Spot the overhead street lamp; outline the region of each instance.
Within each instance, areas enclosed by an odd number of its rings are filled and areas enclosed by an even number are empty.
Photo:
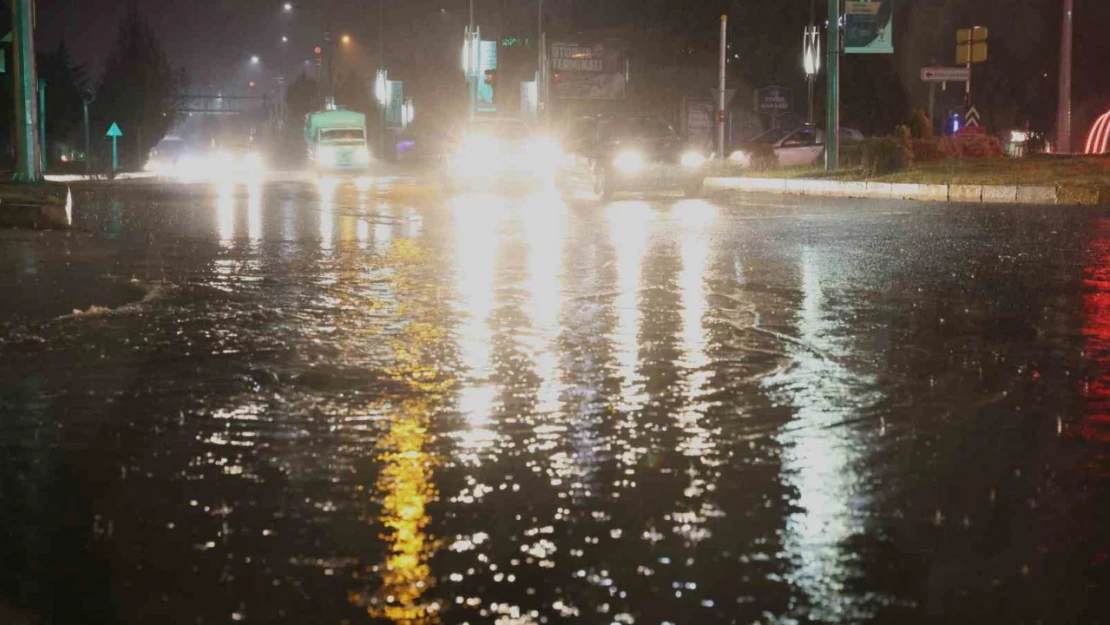
[[[820,69],[820,34],[817,26],[809,26],[805,28],[803,40],[803,64],[808,86],[808,123],[812,124],[814,120],[814,99],[815,81]]]
[[[287,12],[292,12],[293,8],[293,4],[289,2],[285,2],[283,6],[283,11],[289,13]]]
[[[252,55],[250,58],[250,62],[252,65],[256,65],[260,63],[260,57],[257,55]]]

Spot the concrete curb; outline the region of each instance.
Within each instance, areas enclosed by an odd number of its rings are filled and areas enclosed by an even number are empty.
[[[55,229],[69,229],[72,225],[72,194],[67,190],[66,197],[61,203],[50,197],[42,197],[44,203],[39,204],[25,203],[12,203],[4,202],[0,198],[0,228],[34,229],[38,230]]]
[[[1110,205],[1110,193],[1095,186],[1068,185],[1054,186],[1026,185],[991,185],[894,183],[793,179],[726,177],[710,177],[705,181],[706,189],[778,193],[793,195],[882,199],[892,199],[979,204],[1070,205]]]

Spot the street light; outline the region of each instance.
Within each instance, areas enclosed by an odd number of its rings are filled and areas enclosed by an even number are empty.
[[[256,65],[260,63],[260,57],[256,55],[252,55],[250,58],[250,62],[252,65]]]
[[[288,37],[283,35],[281,38],[282,43],[287,43],[288,41]]]
[[[343,34],[341,37],[341,41],[344,45],[348,45],[351,43],[352,39],[350,35],[348,34]]]
[[[808,121],[811,125],[814,121],[814,87],[816,78],[820,68],[820,36],[817,26],[807,26],[804,31],[803,46],[803,65],[808,85]]]
[[[283,8],[284,12],[290,12],[294,9],[292,3],[287,2],[283,4]]]

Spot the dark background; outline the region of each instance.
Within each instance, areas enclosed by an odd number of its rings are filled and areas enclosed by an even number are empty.
[[[1061,0],[896,0],[895,55],[873,58],[854,56],[844,59],[844,119],[868,132],[886,132],[904,120],[911,108],[925,108],[928,93],[917,77],[921,66],[954,62],[956,28],[982,24],[990,29],[990,62],[975,68],[975,102],[996,132],[1026,123],[1043,130],[1052,129],[1056,103]],[[729,71],[733,84],[748,89],[771,83],[795,88],[795,110],[804,109],[804,80],[801,69],[801,32],[813,9],[822,22],[827,4],[820,0],[733,1],[649,0],[546,0],[549,30],[554,35],[578,31],[611,34],[627,38],[633,71],[639,68],[684,67],[701,70],[713,78],[719,13],[729,12],[734,57]],[[355,44],[337,54],[336,71],[371,76],[376,65],[378,4],[375,0],[296,2],[293,13],[283,13],[281,0],[148,0],[137,5],[161,37],[172,64],[185,66],[192,83],[224,88],[271,80],[280,72],[278,66],[312,68],[308,62],[328,22],[335,33],[351,33]],[[426,108],[445,98],[444,89],[459,88],[458,49],[467,10],[466,0],[385,0],[386,53],[392,76],[406,80],[406,91]],[[39,42],[50,47],[64,39],[91,76],[96,77],[121,18],[132,3],[122,0],[39,0]],[[1103,65],[1110,56],[1110,40],[1103,33],[1110,21],[1110,1],[1076,0],[1074,89],[1077,136],[1085,133],[1091,119],[1110,107],[1110,86]],[[537,29],[535,0],[475,0],[476,19],[488,37],[534,37]],[[959,102],[960,85],[950,85],[947,102]],[[264,59],[257,67],[247,62],[253,53]],[[291,38],[288,45],[279,44],[283,33]],[[658,99],[641,92],[640,99]]]

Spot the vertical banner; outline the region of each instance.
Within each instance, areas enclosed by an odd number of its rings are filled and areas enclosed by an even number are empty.
[[[494,103],[494,87],[486,82],[486,72],[497,70],[497,54],[498,42],[482,40],[480,44],[480,55],[479,60],[477,110],[481,112],[492,112],[496,111]]]
[[[401,127],[404,125],[403,114],[404,96],[403,81],[387,81],[387,95],[388,99],[386,105],[385,114],[387,125],[394,127]]]
[[[845,0],[845,54],[893,54],[893,0]]]

